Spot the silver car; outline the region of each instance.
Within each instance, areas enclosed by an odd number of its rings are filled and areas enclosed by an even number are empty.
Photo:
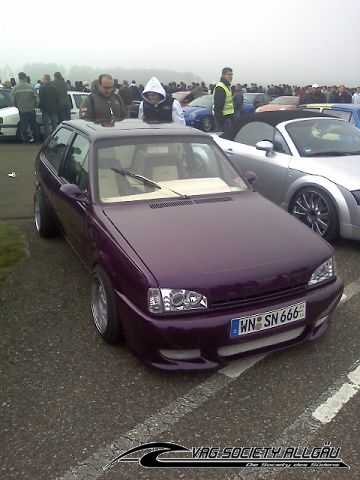
[[[339,236],[360,241],[360,130],[343,120],[318,113],[297,110],[257,113],[238,118],[229,131],[218,136],[213,134],[214,139],[242,172],[253,171],[257,176],[256,190],[264,196],[285,209],[330,242]]]

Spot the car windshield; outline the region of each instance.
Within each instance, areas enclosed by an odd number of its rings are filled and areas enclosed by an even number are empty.
[[[246,182],[239,175],[226,156],[216,145],[211,138],[207,139],[197,137],[176,139],[176,137],[152,138],[147,137],[128,140],[116,139],[97,141],[95,149],[98,193],[100,201],[105,203],[124,202],[164,198],[186,198],[192,196],[236,192],[248,189]]]
[[[356,155],[360,154],[360,130],[347,122],[337,119],[314,118],[287,123],[286,128],[298,151],[300,156],[304,157],[321,156],[337,156]]]
[[[10,90],[4,89],[0,89],[0,108],[4,108],[12,105],[11,93]]]
[[[203,107],[208,108],[212,107],[213,103],[213,96],[208,94],[204,94],[206,95],[201,96],[190,102],[187,106],[190,107]]]
[[[271,104],[288,105],[296,105],[298,102],[299,97],[293,96],[281,96],[276,98],[270,102]]]

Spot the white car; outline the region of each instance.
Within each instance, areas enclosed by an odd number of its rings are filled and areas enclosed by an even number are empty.
[[[17,108],[13,106],[9,107],[3,108],[0,111],[0,140],[5,138],[10,139],[21,140],[20,129],[20,121],[19,112]],[[68,95],[71,101],[71,119],[78,119],[79,113],[79,109],[84,98],[89,93],[77,91],[69,91]],[[43,134],[42,115],[40,109],[36,109],[37,121],[40,128],[40,133]]]

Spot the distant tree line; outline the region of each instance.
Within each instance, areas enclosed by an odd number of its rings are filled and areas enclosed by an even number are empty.
[[[52,77],[55,71],[61,72],[65,80],[69,80],[74,83],[77,80],[88,81],[90,82],[98,77],[102,73],[109,73],[113,78],[117,78],[120,84],[124,80],[136,80],[137,83],[145,84],[152,76],[156,76],[163,83],[184,81],[186,83],[199,82],[203,79],[191,72],[181,72],[164,69],[125,69],[120,67],[108,68],[73,65],[67,70],[64,65],[53,63],[27,63],[22,67],[15,71],[7,65],[4,67],[0,67],[0,79],[4,81],[14,77],[17,81],[17,75],[19,71],[24,71],[30,78],[32,83],[36,83],[39,78],[41,80],[44,74],[48,74]]]

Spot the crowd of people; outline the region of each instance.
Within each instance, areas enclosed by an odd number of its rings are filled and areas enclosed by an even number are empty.
[[[19,72],[17,83],[15,78],[0,83],[0,88],[9,88],[14,105],[19,109],[21,133],[24,143],[30,143],[28,132],[30,126],[35,142],[39,142],[40,138],[35,109],[39,107],[42,113],[45,137],[60,123],[71,118],[71,106],[67,91],[78,91],[91,93],[85,99],[79,111],[79,117],[96,121],[110,121],[121,120],[130,116],[130,108],[134,101],[140,102],[138,117],[146,121],[174,122],[185,125],[183,113],[180,103],[171,96],[176,91],[191,91],[194,99],[207,93],[213,94],[213,112],[215,120],[215,128],[220,131],[225,129],[242,110],[245,92],[264,92],[274,97],[286,95],[299,97],[299,104],[314,103],[353,103],[360,104],[360,87],[348,88],[343,85],[327,87],[316,84],[308,85],[304,87],[292,86],[285,84],[262,86],[255,83],[232,85],[233,71],[231,67],[223,67],[219,83],[193,82],[189,84],[174,81],[164,85],[157,77],[152,77],[145,86],[137,84],[135,80],[130,81],[124,80],[121,84],[109,74],[103,74],[91,83],[79,80],[73,84],[70,80],[65,80],[60,72],[55,72],[52,80],[50,75],[46,74],[34,84],[24,72]]]

